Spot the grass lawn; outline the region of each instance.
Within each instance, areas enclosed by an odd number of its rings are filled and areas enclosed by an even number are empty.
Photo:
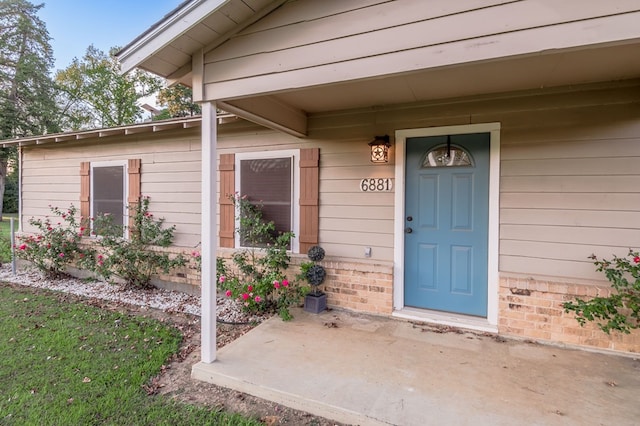
[[[67,296],[0,284],[0,388],[0,424],[7,425],[37,424],[42,425],[259,425],[258,421],[212,410],[176,403],[164,397],[147,395],[142,386],[160,371],[162,365],[178,350],[181,338],[176,330],[156,320],[107,311],[80,303]]]

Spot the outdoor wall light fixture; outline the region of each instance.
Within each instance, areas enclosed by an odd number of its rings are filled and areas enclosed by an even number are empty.
[[[371,162],[376,164],[381,163],[388,163],[388,155],[389,147],[391,146],[388,134],[383,136],[375,136],[375,139],[368,144],[371,148]]]

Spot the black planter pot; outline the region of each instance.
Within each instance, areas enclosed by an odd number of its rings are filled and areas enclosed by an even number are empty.
[[[305,296],[304,311],[312,313],[317,314],[325,310],[327,306],[327,295],[324,293],[312,294],[314,293],[310,293]]]

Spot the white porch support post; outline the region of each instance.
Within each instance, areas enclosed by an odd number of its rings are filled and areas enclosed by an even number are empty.
[[[201,154],[202,180],[201,188],[202,192],[201,233],[201,361],[208,364],[216,360],[216,270],[217,240],[216,236],[217,226],[217,218],[216,214],[217,204],[216,175],[217,153],[217,116],[215,103],[206,102],[202,104]]]

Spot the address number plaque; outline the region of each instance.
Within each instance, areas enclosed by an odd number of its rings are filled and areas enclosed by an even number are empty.
[[[363,178],[360,183],[360,190],[363,192],[390,192],[393,188],[393,183],[391,178]]]

